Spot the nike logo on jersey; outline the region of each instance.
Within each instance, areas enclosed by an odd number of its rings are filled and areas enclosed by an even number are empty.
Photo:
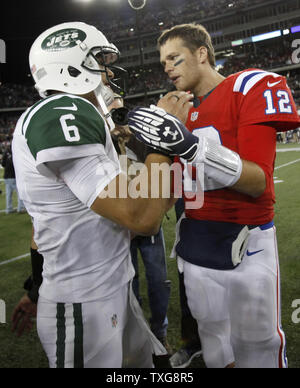
[[[252,256],[257,254],[265,250],[263,249],[261,250],[257,250],[259,251],[249,252],[251,251],[247,250],[247,256]]]
[[[75,104],[74,102],[73,105],[70,107],[57,107],[53,109],[66,110],[77,111],[78,109],[76,105]]]
[[[275,86],[281,82],[281,80],[277,81],[279,82],[271,83],[268,81],[267,85],[269,86],[267,87],[271,87],[270,88],[274,86]]]

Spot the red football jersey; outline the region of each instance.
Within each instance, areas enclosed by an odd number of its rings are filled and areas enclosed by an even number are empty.
[[[196,108],[191,109],[186,125],[190,131],[199,136],[203,135],[208,136],[218,141],[224,146],[238,153],[242,159],[255,162],[263,169],[266,175],[267,187],[263,195],[258,198],[253,198],[230,189],[211,186],[204,194],[204,204],[201,209],[186,209],[186,217],[195,219],[228,222],[243,224],[256,225],[265,224],[273,220],[275,197],[273,176],[276,153],[276,131],[287,131],[300,126],[300,119],[290,90],[284,77],[277,74],[255,69],[249,69],[230,76],[215,88],[206,98],[200,97],[201,104]],[[184,201],[190,201],[186,197]]]

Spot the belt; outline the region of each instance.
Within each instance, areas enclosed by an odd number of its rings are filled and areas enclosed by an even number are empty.
[[[254,229],[258,227],[263,231],[273,228],[274,224],[274,221],[272,221],[263,225],[248,225],[248,226],[250,230]]]

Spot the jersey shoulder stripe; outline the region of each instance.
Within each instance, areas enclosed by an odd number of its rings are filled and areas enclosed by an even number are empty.
[[[37,111],[40,109],[50,101],[62,97],[60,96],[53,96],[42,100],[40,100],[33,105],[33,106],[29,108],[24,118],[22,128],[22,134],[25,135],[30,121]]]
[[[38,153],[47,149],[96,144],[106,145],[106,132],[104,119],[93,104],[81,97],[64,94],[49,97],[35,104],[29,111],[24,119],[22,131],[27,141],[28,146],[35,159]]]
[[[61,94],[57,95],[54,95],[38,101],[33,105],[29,108],[28,108],[25,116],[23,122],[22,133],[25,135],[28,126],[33,116],[44,106],[51,102],[59,100],[66,97],[76,100],[81,100],[90,105],[100,117],[101,117],[100,113],[92,103],[91,103],[87,100],[81,97],[73,95],[67,94]],[[53,108],[56,109],[58,108]]]
[[[249,70],[251,71],[246,71],[241,73],[237,78],[234,85],[233,91],[242,93],[243,95],[247,95],[250,90],[260,81],[264,78],[267,77],[271,76],[275,78],[281,77],[278,74],[261,70]]]

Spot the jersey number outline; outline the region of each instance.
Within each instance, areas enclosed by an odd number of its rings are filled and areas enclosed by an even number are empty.
[[[290,114],[294,113],[293,112],[292,107],[289,95],[287,91],[282,90],[278,90],[276,94],[277,97],[279,98],[278,103],[278,107],[279,113]],[[267,106],[266,110],[265,111],[266,115],[275,114],[277,113],[277,108],[275,107],[272,90],[269,89],[265,91],[263,95],[266,100]]]
[[[65,139],[69,142],[76,142],[80,141],[80,136],[78,127],[74,125],[67,125],[67,121],[71,120],[75,120],[75,116],[72,114],[68,114],[61,116],[60,119],[59,118],[61,124]]]

